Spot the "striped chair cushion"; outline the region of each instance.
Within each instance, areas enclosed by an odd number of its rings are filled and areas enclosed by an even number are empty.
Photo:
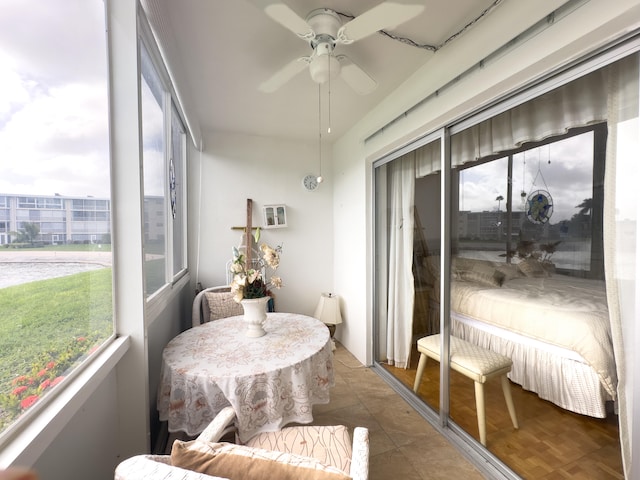
[[[347,427],[343,426],[297,426],[284,428],[280,431],[260,433],[249,440],[246,444],[248,446],[315,458],[323,464],[335,467],[348,474],[350,470],[352,451],[352,444]]]

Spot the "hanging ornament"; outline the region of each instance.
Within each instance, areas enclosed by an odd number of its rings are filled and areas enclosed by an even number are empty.
[[[543,224],[550,220],[553,212],[553,200],[549,192],[545,190],[537,190],[529,194],[527,201],[527,217],[532,223],[539,224]]]
[[[538,171],[532,183],[532,190],[527,199],[526,214],[529,221],[535,224],[543,224],[548,222],[553,213],[553,200],[545,181],[540,166],[540,154],[539,158]],[[545,188],[533,190],[534,187],[538,178],[540,178]],[[550,164],[550,147],[548,150],[548,161]],[[538,149],[538,155],[541,152]]]

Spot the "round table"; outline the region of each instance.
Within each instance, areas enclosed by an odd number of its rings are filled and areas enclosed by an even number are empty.
[[[161,421],[168,421],[169,432],[183,431],[192,436],[198,435],[225,406],[232,405],[238,418],[238,432],[242,443],[261,431],[275,431],[290,422],[312,423],[312,405],[329,402],[329,388],[334,385],[333,358],[329,332],[326,326],[315,318],[291,313],[269,313],[265,322],[266,336],[255,338],[246,337],[243,316],[230,317],[206,323],[183,332],[169,342],[163,352],[160,384],[158,394],[158,408]]]

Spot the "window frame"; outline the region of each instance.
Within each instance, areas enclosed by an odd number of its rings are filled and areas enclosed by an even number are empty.
[[[179,211],[174,219],[172,214],[171,193],[170,187],[171,163],[174,162],[174,172],[181,173],[181,178],[176,178],[176,182],[186,187],[187,148],[187,142],[188,130],[180,104],[150,27],[143,13],[138,18],[139,31],[138,44],[140,51],[144,48],[159,80],[162,88],[161,107],[163,114],[164,203],[164,231],[165,239],[164,284],[152,292],[145,291],[147,303],[152,306],[156,303],[165,304],[160,298],[166,295],[176,284],[180,284],[188,272],[186,247],[188,243],[186,199],[187,195],[186,188],[181,188],[176,199],[176,206]],[[173,158],[173,132],[174,120],[179,125],[181,144],[179,151],[181,158],[177,160]],[[176,229],[180,232],[181,243],[179,252],[176,252],[176,244],[175,239]],[[180,267],[175,271],[174,267],[177,259],[180,263]],[[143,74],[141,69],[140,74],[141,83]],[[180,166],[175,168],[178,161]]]

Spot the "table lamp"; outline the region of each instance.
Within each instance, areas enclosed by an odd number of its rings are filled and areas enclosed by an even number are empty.
[[[336,329],[336,325],[342,323],[342,319],[340,309],[339,297],[337,295],[330,293],[322,293],[314,314],[314,317],[323,322],[329,329],[332,344],[335,349],[335,344],[333,339]]]

